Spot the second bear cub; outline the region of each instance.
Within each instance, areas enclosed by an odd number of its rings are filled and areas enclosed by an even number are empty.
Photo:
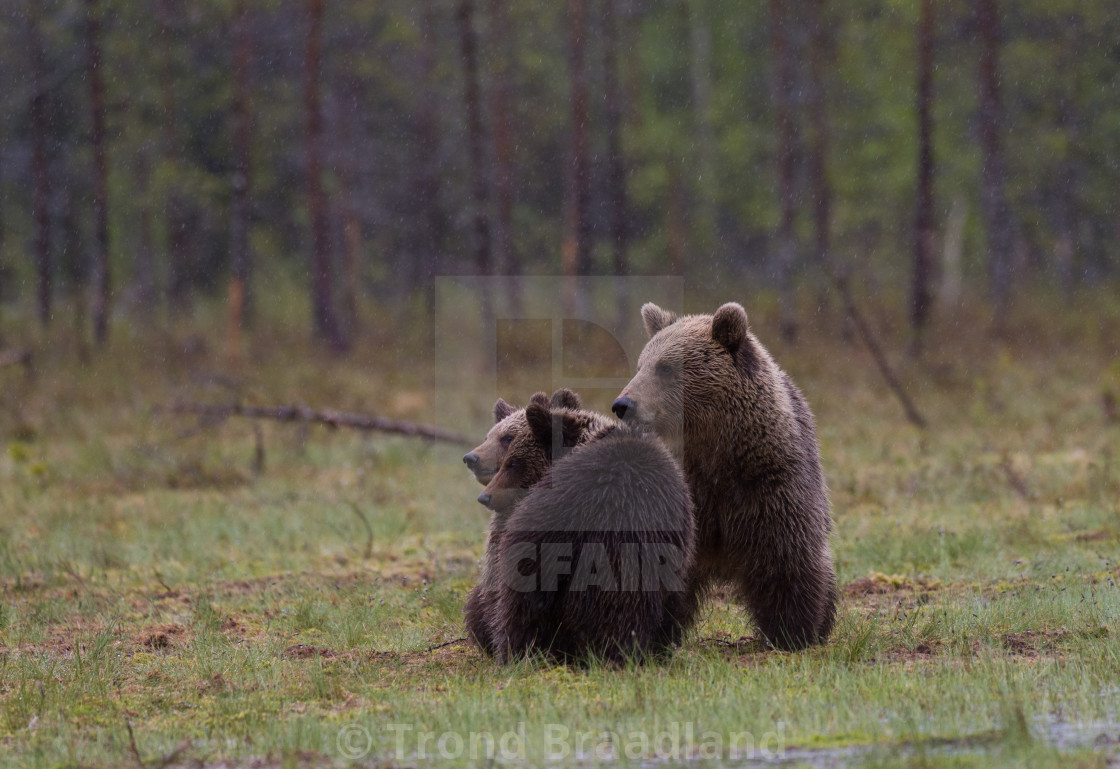
[[[501,464],[511,442],[518,436],[528,432],[524,408],[518,409],[499,397],[493,408],[494,425],[489,431],[483,443],[464,455],[463,460],[476,479],[485,486],[493,478]],[[550,399],[544,392],[535,393],[531,398],[531,402],[554,408],[581,409],[581,403],[578,395],[565,387],[555,391]]]
[[[485,637],[484,647],[505,662],[535,649],[560,659],[602,659],[617,662],[643,657],[679,642],[682,632],[691,622],[696,606],[685,584],[694,558],[694,522],[692,502],[680,467],[658,438],[635,427],[606,424],[589,436],[581,414],[531,403],[526,410],[528,432],[511,443],[501,466],[486,488],[493,500],[501,499],[492,522],[486,570],[486,599],[468,607],[468,627],[476,638]]]
[[[616,424],[612,419],[596,412],[583,410],[579,396],[569,389],[560,388],[550,398],[543,392],[534,393],[527,408],[516,409],[499,398],[494,407],[495,424],[482,444],[463,459],[486,488],[477,499],[493,511],[480,582],[469,595],[464,611],[468,635],[487,653],[494,652],[489,626],[487,607],[495,593],[496,571],[491,565],[497,561],[497,546],[503,520],[529,488],[540,480],[551,464],[554,448],[551,443],[538,449],[526,416],[528,408],[532,408],[539,421],[544,413],[562,421],[563,446],[554,449],[557,456],[609,429]],[[511,453],[518,457],[511,463],[505,463],[506,456]]]

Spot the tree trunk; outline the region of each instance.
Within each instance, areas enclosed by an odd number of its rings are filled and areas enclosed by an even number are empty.
[[[184,313],[188,309],[190,274],[186,244],[188,232],[179,169],[179,143],[177,126],[176,77],[173,55],[175,37],[172,29],[174,9],[173,0],[156,0],[160,32],[159,80],[160,80],[164,160],[168,171],[163,203],[167,238],[167,289],[170,311],[173,317]]]
[[[777,149],[777,178],[780,201],[780,220],[777,237],[779,284],[782,297],[781,333],[786,341],[793,342],[797,334],[794,303],[793,273],[796,260],[796,244],[794,239],[795,187],[794,127],[792,109],[793,68],[790,47],[788,10],[783,0],[770,0],[771,41],[774,73],[773,93],[776,125]]]
[[[1066,304],[1072,306],[1077,285],[1078,232],[1084,232],[1080,196],[1086,188],[1077,148],[1084,146],[1079,106],[1075,97],[1058,99],[1058,124],[1066,139],[1066,148],[1057,170],[1050,207],[1053,212],[1055,236],[1054,258],[1058,281]],[[1066,27],[1062,37],[1061,54],[1057,63],[1061,69],[1071,71],[1085,43],[1082,25],[1076,21]]]
[[[456,16],[460,41],[460,51],[465,88],[464,93],[464,107],[466,115],[469,168],[471,183],[473,244],[475,268],[479,275],[490,276],[493,272],[491,233],[489,223],[488,199],[481,103],[476,36],[474,28],[474,9],[473,0],[459,0]],[[489,327],[493,321],[493,307],[490,286],[485,286],[480,297],[482,318],[485,326]]]
[[[105,140],[105,89],[103,75],[98,0],[86,0],[87,79],[89,83],[92,115],[93,190],[92,209],[94,228],[94,237],[91,270],[93,324],[95,345],[102,346],[106,343],[108,334],[110,275],[108,255],[107,166]]]
[[[139,315],[143,318],[151,319],[156,301],[155,263],[152,230],[152,214],[151,207],[147,200],[147,195],[150,188],[150,172],[148,166],[148,160],[140,160],[140,168],[137,174],[137,189],[142,191],[145,199],[139,203],[139,240],[134,258],[134,281],[136,300]]]
[[[344,156],[336,169],[340,188],[339,192],[343,237],[343,260],[342,313],[347,335],[353,341],[359,328],[358,295],[361,285],[362,247],[363,237],[358,205],[356,201],[358,182],[355,172],[355,160],[361,150],[355,137],[354,122],[358,106],[364,102],[360,78],[353,76],[346,79],[344,107],[339,116],[338,141]]]
[[[619,82],[618,43],[618,28],[615,13],[615,0],[603,0],[602,11],[603,70],[607,149],[607,193],[609,201],[610,238],[612,249],[614,274],[622,279],[629,275],[627,247],[629,238],[626,160],[622,148],[623,100]],[[626,280],[618,280],[616,297],[618,322],[621,328],[630,318],[629,297]]]
[[[943,306],[955,310],[960,300],[963,283],[963,245],[964,231],[968,216],[967,207],[962,197],[956,197],[949,212],[942,252],[942,272],[939,291],[939,299]]]
[[[5,227],[6,221],[4,218],[3,205],[0,203],[0,302],[2,302],[7,293],[6,278],[8,273],[4,260],[6,232]],[[4,165],[2,156],[0,156],[0,201],[3,197],[4,173],[6,169]],[[0,327],[0,349],[5,345],[2,333],[2,327]],[[0,133],[0,142],[3,142],[3,135]]]
[[[430,3],[423,3],[419,9],[422,41],[420,49],[416,134],[417,159],[414,196],[416,210],[420,212],[419,221],[414,231],[418,233],[413,264],[413,284],[421,285],[428,313],[435,312],[435,276],[439,266],[439,255],[444,245],[447,227],[440,205],[441,174],[437,92],[436,87],[436,11]]]
[[[253,53],[252,20],[246,0],[236,0],[234,7],[233,30],[233,141],[234,169],[232,181],[231,242],[231,274],[228,296],[229,325],[227,354],[233,360],[240,359],[242,334],[247,314],[247,308],[253,306],[249,297],[252,260],[250,248],[250,234],[253,218],[252,177],[252,119],[250,110],[251,76],[251,65]]]
[[[518,277],[521,272],[520,263],[513,246],[513,217],[515,190],[513,146],[513,120],[510,104],[514,60],[513,32],[506,6],[508,0],[488,0],[488,38],[492,54],[492,87],[490,93],[491,118],[493,127],[494,172],[493,179],[495,209],[494,224],[494,256],[497,269],[505,276],[506,292],[512,315],[519,315],[521,302]]]
[[[688,5],[688,14],[691,58],[690,67],[693,115],[696,134],[696,177],[698,177],[696,192],[696,220],[691,229],[703,246],[712,246],[715,238],[715,204],[717,193],[713,156],[715,145],[711,120],[711,29],[706,0],[696,0]]]
[[[668,196],[666,217],[667,255],[667,273],[672,276],[683,276],[686,253],[688,249],[686,225],[685,195],[681,169],[678,161],[670,161],[668,185]]]
[[[348,336],[352,339],[358,334],[360,323],[358,304],[359,290],[361,286],[363,237],[361,223],[356,206],[353,201],[354,189],[354,181],[350,175],[346,173],[343,193],[346,197],[343,206],[344,270],[345,280],[342,299],[343,307],[343,314]]]
[[[587,299],[577,290],[574,278],[590,272],[591,239],[589,209],[588,105],[585,57],[586,41],[586,0],[568,0],[567,5],[570,120],[568,157],[566,173],[564,230],[562,240],[562,258],[564,273],[569,280],[564,296],[569,312],[580,312]]]
[[[38,24],[36,10],[28,13],[28,42],[30,55],[32,90],[30,105],[32,156],[31,161],[32,183],[32,204],[35,227],[35,253],[37,273],[37,307],[40,323],[44,328],[49,325],[51,318],[52,288],[50,198],[50,169],[47,155],[46,96],[43,43]]]
[[[312,319],[314,338],[323,342],[335,353],[344,353],[348,346],[341,329],[334,305],[333,268],[330,245],[326,198],[322,183],[322,144],[323,124],[320,99],[321,55],[324,0],[307,0],[308,27],[305,51],[306,188],[312,235],[312,247],[310,257]]]
[[[813,203],[815,265],[831,265],[830,245],[831,241],[831,215],[832,193],[828,170],[828,157],[830,138],[828,117],[826,77],[830,67],[831,38],[828,26],[826,0],[810,0],[808,11],[810,15],[810,52],[808,94],[811,139],[810,148],[810,183]]]
[[[474,28],[474,9],[473,0],[460,0],[457,11],[457,20],[460,39],[460,47],[465,87],[464,101],[467,123],[467,135],[472,197],[472,221],[474,240],[474,262],[479,275],[490,276],[493,271],[491,252],[492,245],[488,214],[488,202],[485,155],[476,36]]]
[[[918,152],[914,253],[910,309],[910,316],[913,333],[911,354],[920,354],[924,332],[928,324],[931,301],[931,286],[936,237],[933,208],[933,187],[934,165],[932,142],[932,87],[934,59],[934,15],[933,0],[921,0],[917,34],[918,61],[917,84]]]
[[[987,233],[989,290],[993,308],[993,322],[997,330],[1005,329],[1011,295],[1013,247],[1013,236],[1011,215],[1005,192],[1005,172],[1002,151],[1003,112],[999,79],[999,51],[1001,43],[1000,19],[996,0],[976,0],[975,9],[980,38],[979,83],[979,108],[980,138],[983,161],[981,207]]]

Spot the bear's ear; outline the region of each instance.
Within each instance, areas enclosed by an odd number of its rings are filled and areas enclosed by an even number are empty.
[[[579,395],[567,388],[560,388],[553,393],[550,404],[551,408],[566,408],[576,410],[583,408]]]
[[[513,406],[509,404],[503,399],[499,398],[496,402],[493,408],[493,412],[495,424],[500,422],[510,415],[516,410]]]
[[[662,309],[655,304],[651,303],[645,303],[641,309],[644,326],[647,333],[650,338],[663,329],[677,320],[675,315]]]
[[[571,448],[576,446],[579,442],[586,429],[586,424],[584,420],[569,413],[564,413],[562,417],[561,427],[562,435],[562,444],[564,448]]]
[[[547,409],[550,404],[548,395],[542,391],[533,394],[530,399],[529,403],[541,405]]]
[[[551,449],[553,424],[552,415],[547,405],[543,405],[534,400],[526,409],[526,418],[534,441],[541,446]]]
[[[546,407],[533,402],[526,409],[526,416],[533,439],[538,446],[544,450],[550,461],[557,457],[557,452],[577,445],[584,431],[584,425],[582,420],[568,412],[552,412]],[[556,428],[560,429],[560,443],[554,446]]]
[[[713,316],[712,325],[712,338],[732,353],[738,350],[748,334],[749,328],[747,315],[742,306],[737,303],[731,302],[720,307]]]

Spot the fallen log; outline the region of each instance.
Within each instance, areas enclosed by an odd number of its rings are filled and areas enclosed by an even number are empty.
[[[156,409],[162,413],[196,415],[202,421],[213,424],[222,422],[232,417],[306,424],[321,424],[331,428],[350,428],[362,431],[391,433],[456,444],[469,447],[475,445],[475,440],[460,433],[434,426],[376,416],[339,411],[331,409],[313,409],[304,405],[260,406],[245,406],[238,404],[225,404],[175,403]]]

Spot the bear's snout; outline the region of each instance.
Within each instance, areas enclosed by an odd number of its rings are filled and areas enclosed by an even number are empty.
[[[491,506],[492,498],[490,493],[484,492],[477,497],[478,502],[485,506],[489,508]]]
[[[462,459],[468,468],[472,472],[477,470],[477,467],[480,460],[479,456],[475,452],[471,452],[464,455]]]
[[[632,399],[623,396],[616,399],[612,404],[611,410],[619,419],[624,420],[631,419],[636,415],[637,405]]]

